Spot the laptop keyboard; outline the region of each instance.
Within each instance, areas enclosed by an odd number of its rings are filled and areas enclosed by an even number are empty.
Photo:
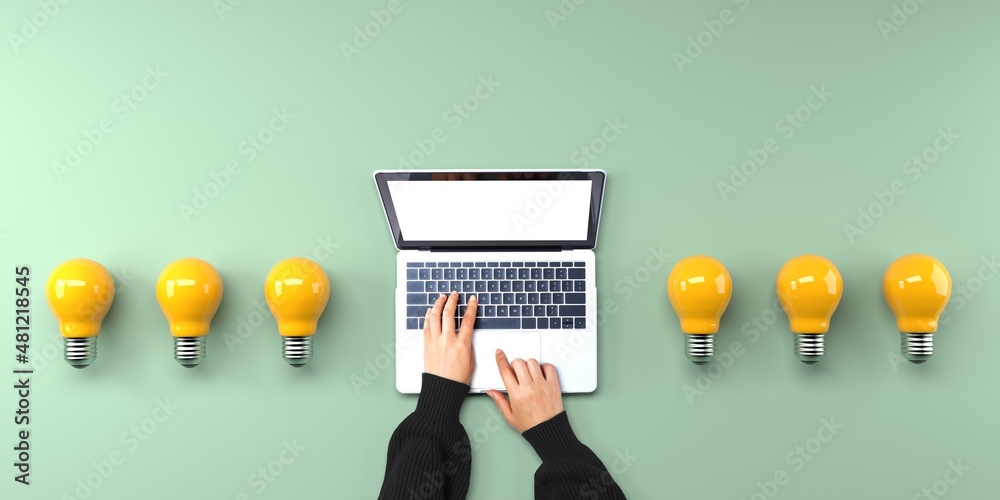
[[[426,310],[433,305],[441,293],[449,294],[454,291],[459,293],[459,304],[456,320],[456,327],[466,311],[467,299],[474,294],[478,301],[475,329],[586,329],[586,270],[584,262],[408,262],[406,272],[407,329],[423,329]]]

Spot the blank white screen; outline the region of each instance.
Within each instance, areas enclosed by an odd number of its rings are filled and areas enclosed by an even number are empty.
[[[476,180],[472,181],[388,181],[387,184],[404,241],[582,241],[587,239],[592,185],[591,180],[559,180],[553,181],[515,180],[511,181]]]

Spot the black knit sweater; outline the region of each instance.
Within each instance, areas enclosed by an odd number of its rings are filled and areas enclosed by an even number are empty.
[[[379,500],[437,499],[442,500],[466,499],[471,472],[471,449],[468,437],[459,420],[460,409],[470,386],[425,373],[416,409],[396,429],[389,442],[385,476]],[[565,412],[522,433],[543,462],[535,474],[535,499],[540,500],[585,499],[625,499],[624,495],[599,458],[576,438]]]

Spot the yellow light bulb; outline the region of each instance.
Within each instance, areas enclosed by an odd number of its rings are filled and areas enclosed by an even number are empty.
[[[817,362],[824,354],[825,346],[824,334],[828,332],[831,318],[841,300],[843,292],[843,281],[840,273],[834,264],[827,259],[816,255],[802,255],[789,260],[778,273],[776,284],[778,298],[789,320],[790,328],[794,334],[796,355],[802,361],[809,364]]]
[[[58,265],[50,274],[46,287],[46,294],[50,308],[59,324],[60,331],[65,340],[65,358],[71,366],[82,368],[91,364],[96,357],[96,340],[105,317],[112,304],[115,294],[115,285],[111,274],[99,263],[86,259],[74,259]]]
[[[951,294],[952,286],[950,274],[940,261],[928,255],[913,254],[902,257],[892,263],[887,270],[883,279],[883,294],[897,321],[897,326],[902,335],[902,352],[907,359],[915,363],[923,363],[933,354],[933,341],[932,334],[937,331],[939,318],[946,306]]]
[[[330,281],[323,269],[315,262],[307,258],[293,257],[282,261],[273,267],[266,278],[264,289],[265,297],[270,309],[276,320],[283,347],[283,358],[293,367],[302,367],[311,357],[311,340],[317,329],[317,321],[323,313],[330,297]]]
[[[693,363],[702,364],[708,362],[714,354],[714,334],[718,332],[720,320],[730,301],[732,293],[732,282],[730,274],[722,263],[713,258],[705,256],[691,256],[682,260],[675,265],[668,277],[667,290],[671,305],[679,317],[681,330],[685,334],[686,344],[686,355]]]
[[[169,323],[170,331],[174,338],[175,350],[175,357],[180,364],[186,367],[194,367],[201,363],[205,356],[205,337],[209,332],[211,322],[220,305],[223,294],[223,283],[220,275],[210,264],[202,260],[193,258],[184,258],[169,264],[159,276],[156,286],[156,294],[160,307]]]

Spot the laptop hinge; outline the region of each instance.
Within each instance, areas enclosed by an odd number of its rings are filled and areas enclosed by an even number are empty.
[[[445,248],[425,247],[418,247],[418,251],[443,252],[503,252],[507,251],[516,252],[524,251],[541,252],[557,252],[574,250],[574,248],[565,246],[563,247],[513,247],[509,248],[501,247],[492,247],[488,248],[478,247],[449,247]]]

